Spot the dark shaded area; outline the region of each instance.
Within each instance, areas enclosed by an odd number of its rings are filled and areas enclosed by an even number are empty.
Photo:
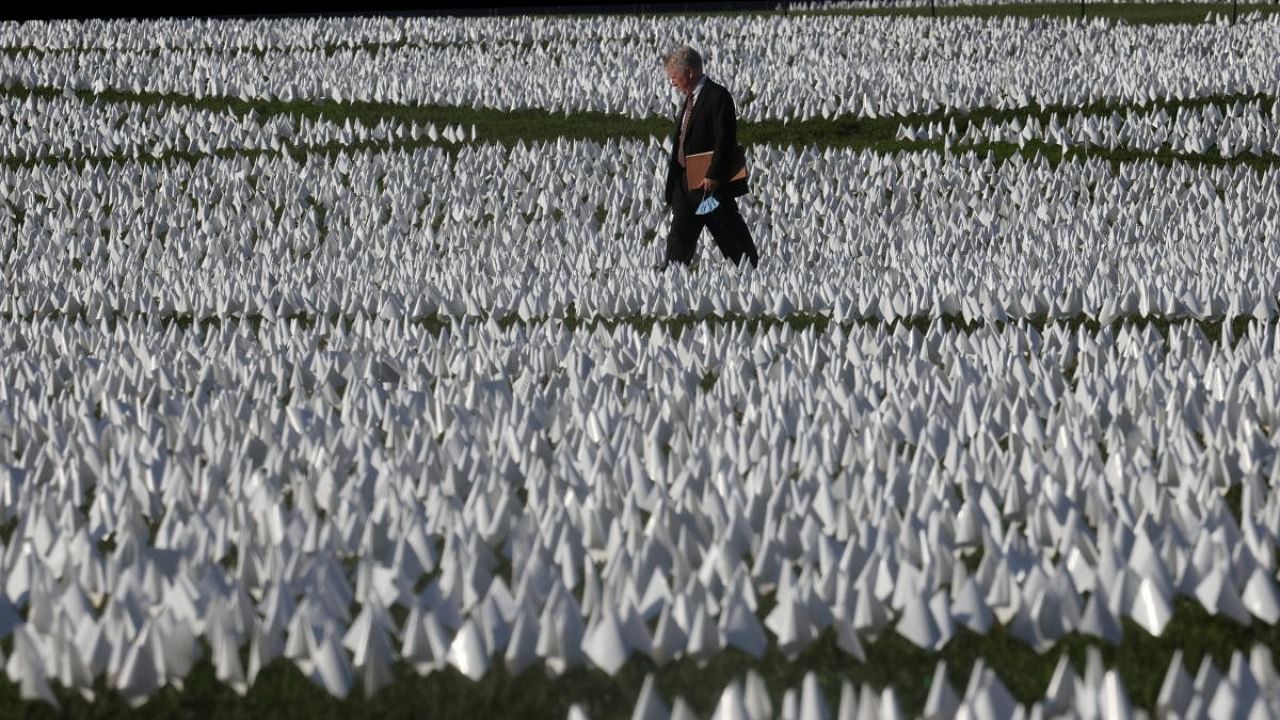
[[[1088,650],[1096,647],[1107,669],[1117,669],[1134,706],[1152,708],[1174,651],[1182,650],[1187,671],[1193,676],[1204,658],[1209,657],[1224,675],[1235,650],[1246,654],[1258,643],[1280,656],[1280,628],[1258,624],[1244,627],[1220,616],[1211,616],[1194,599],[1176,599],[1174,618],[1158,638],[1125,619],[1123,642],[1119,647],[1073,632],[1041,655],[999,625],[984,636],[962,628],[939,653],[921,650],[888,627],[874,642],[863,638],[867,661],[862,663],[840,650],[830,629],[795,659],[787,659],[773,645],[759,661],[735,649],[722,652],[702,666],[687,658],[658,668],[647,657],[633,656],[615,677],[581,666],[552,679],[538,663],[513,678],[498,661],[480,682],[473,682],[451,668],[421,677],[403,663],[396,663],[394,683],[367,700],[358,681],[346,699],[337,701],[303,675],[291,661],[277,660],[266,668],[243,698],[216,679],[207,651],[179,691],[168,687],[155,694],[144,707],[134,710],[99,680],[95,702],[89,703],[76,694],[55,690],[64,708],[60,712],[43,703],[21,701],[16,684],[0,677],[0,720],[11,718],[251,718],[306,717],[316,720],[361,717],[396,718],[564,718],[573,702],[580,703],[592,718],[629,718],[646,675],[655,673],[658,690],[670,706],[679,695],[702,717],[710,717],[725,687],[753,668],[765,680],[776,712],[786,689],[798,688],[807,672],[814,671],[834,713],[844,679],[878,688],[892,685],[904,711],[913,716],[922,711],[937,662],[946,661],[948,682],[962,696],[975,662],[982,658],[1018,700],[1028,706],[1042,698],[1061,655],[1066,654],[1078,675],[1084,675]]]
[[[1004,321],[966,320],[958,315],[900,317],[892,320],[875,317],[861,317],[841,322],[833,320],[830,315],[797,313],[786,316],[696,315],[590,317],[577,316],[571,303],[564,317],[537,317],[524,321],[515,313],[493,319],[504,330],[518,324],[557,322],[572,330],[628,326],[644,334],[659,328],[677,338],[687,329],[705,326],[745,327],[750,334],[783,326],[797,332],[811,330],[824,334],[833,324],[847,329],[883,325],[889,333],[903,326],[925,333],[935,323],[946,330],[970,334],[982,328],[1029,327],[1041,333],[1054,327],[1063,327],[1073,334],[1082,329],[1095,335],[1104,327],[1093,317],[1082,315],[1048,318],[1042,315]],[[84,323],[98,325],[112,331],[122,322],[142,322],[154,325],[159,331],[173,325],[184,332],[194,326],[204,333],[227,325],[247,324],[257,334],[264,323],[292,323],[301,331],[311,330],[325,321],[351,331],[357,319],[372,320],[363,313],[327,316],[300,314],[268,318],[260,314],[196,317],[191,314],[150,315],[144,312],[112,314],[105,319],[91,320],[83,311],[76,314],[57,312],[40,315],[38,319],[63,323]],[[1114,334],[1126,328],[1139,330],[1154,329],[1167,342],[1170,328],[1195,327],[1209,343],[1220,343],[1229,324],[1228,341],[1234,348],[1253,326],[1263,326],[1271,322],[1244,315],[1231,318],[1171,318],[1163,316],[1118,317],[1105,326]],[[457,323],[458,319],[445,315],[431,315],[409,320],[410,324],[421,327],[436,335]],[[31,322],[38,318],[0,313],[0,320],[7,322]],[[0,525],[0,541],[6,540],[4,525]]]

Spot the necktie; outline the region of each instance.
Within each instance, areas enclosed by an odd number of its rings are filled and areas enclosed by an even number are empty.
[[[679,165],[683,168],[686,164],[686,156],[684,146],[685,137],[693,108],[694,97],[691,93],[686,99],[685,104],[685,109],[682,118],[678,142],[677,156]]]

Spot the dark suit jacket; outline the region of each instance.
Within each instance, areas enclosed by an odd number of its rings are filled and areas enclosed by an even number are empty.
[[[707,176],[721,183],[715,194],[725,197],[738,197],[749,192],[747,181],[742,180],[726,184],[734,150],[737,146],[736,109],[729,90],[708,78],[699,94],[691,116],[685,139],[685,155],[711,151],[715,152]],[[685,108],[683,102],[676,115],[665,193],[666,202],[671,203],[673,193],[683,178],[683,170],[678,163],[676,145],[679,140],[680,124]]]

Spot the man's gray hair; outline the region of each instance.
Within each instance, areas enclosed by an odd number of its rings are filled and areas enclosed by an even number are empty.
[[[703,63],[701,55],[691,47],[686,45],[678,47],[667,54],[664,61],[664,68],[673,69],[682,74],[691,68],[701,74],[703,67]]]

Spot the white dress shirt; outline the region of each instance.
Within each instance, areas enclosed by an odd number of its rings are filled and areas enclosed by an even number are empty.
[[[690,118],[698,97],[707,80],[705,73],[699,80],[687,102],[686,111],[689,114]],[[683,144],[687,134],[687,126],[682,122],[678,141],[680,145],[677,151],[679,163],[682,167],[685,165],[684,158]]]

